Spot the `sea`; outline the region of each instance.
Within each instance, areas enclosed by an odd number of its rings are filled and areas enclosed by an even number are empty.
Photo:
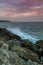
[[[0,26],[1,28],[5,28],[14,34],[18,35],[22,38],[20,39],[27,39],[34,43],[39,40],[43,40],[43,22],[0,22]]]

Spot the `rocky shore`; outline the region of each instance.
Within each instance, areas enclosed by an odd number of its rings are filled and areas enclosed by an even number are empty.
[[[31,41],[27,40],[23,40],[17,35],[13,34],[9,31],[3,28],[0,28],[0,65],[43,65],[43,40],[41,40],[37,41],[34,45]]]

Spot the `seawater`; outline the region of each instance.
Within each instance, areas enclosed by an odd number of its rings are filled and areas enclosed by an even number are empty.
[[[14,34],[16,34],[20,36],[22,40],[23,39],[28,39],[32,42],[34,43],[39,40],[41,40],[39,39],[43,40],[43,22],[0,22],[0,27],[5,28],[12,32]]]

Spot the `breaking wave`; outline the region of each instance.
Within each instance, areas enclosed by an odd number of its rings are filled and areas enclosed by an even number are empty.
[[[23,39],[28,39],[32,42],[34,43],[38,40],[39,40],[37,36],[33,36],[29,34],[24,32],[19,28],[6,28],[14,34],[16,34],[20,36],[22,40]]]

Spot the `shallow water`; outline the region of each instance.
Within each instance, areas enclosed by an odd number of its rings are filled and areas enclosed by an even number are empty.
[[[6,28],[12,32],[13,33],[18,35],[23,39],[28,39],[34,43],[38,40],[41,39],[43,40],[43,22],[38,23],[40,22],[37,23],[35,22],[36,23],[32,22],[34,23],[30,22],[14,22],[16,23],[12,22],[14,23],[10,22],[0,22],[0,27],[5,28]]]

